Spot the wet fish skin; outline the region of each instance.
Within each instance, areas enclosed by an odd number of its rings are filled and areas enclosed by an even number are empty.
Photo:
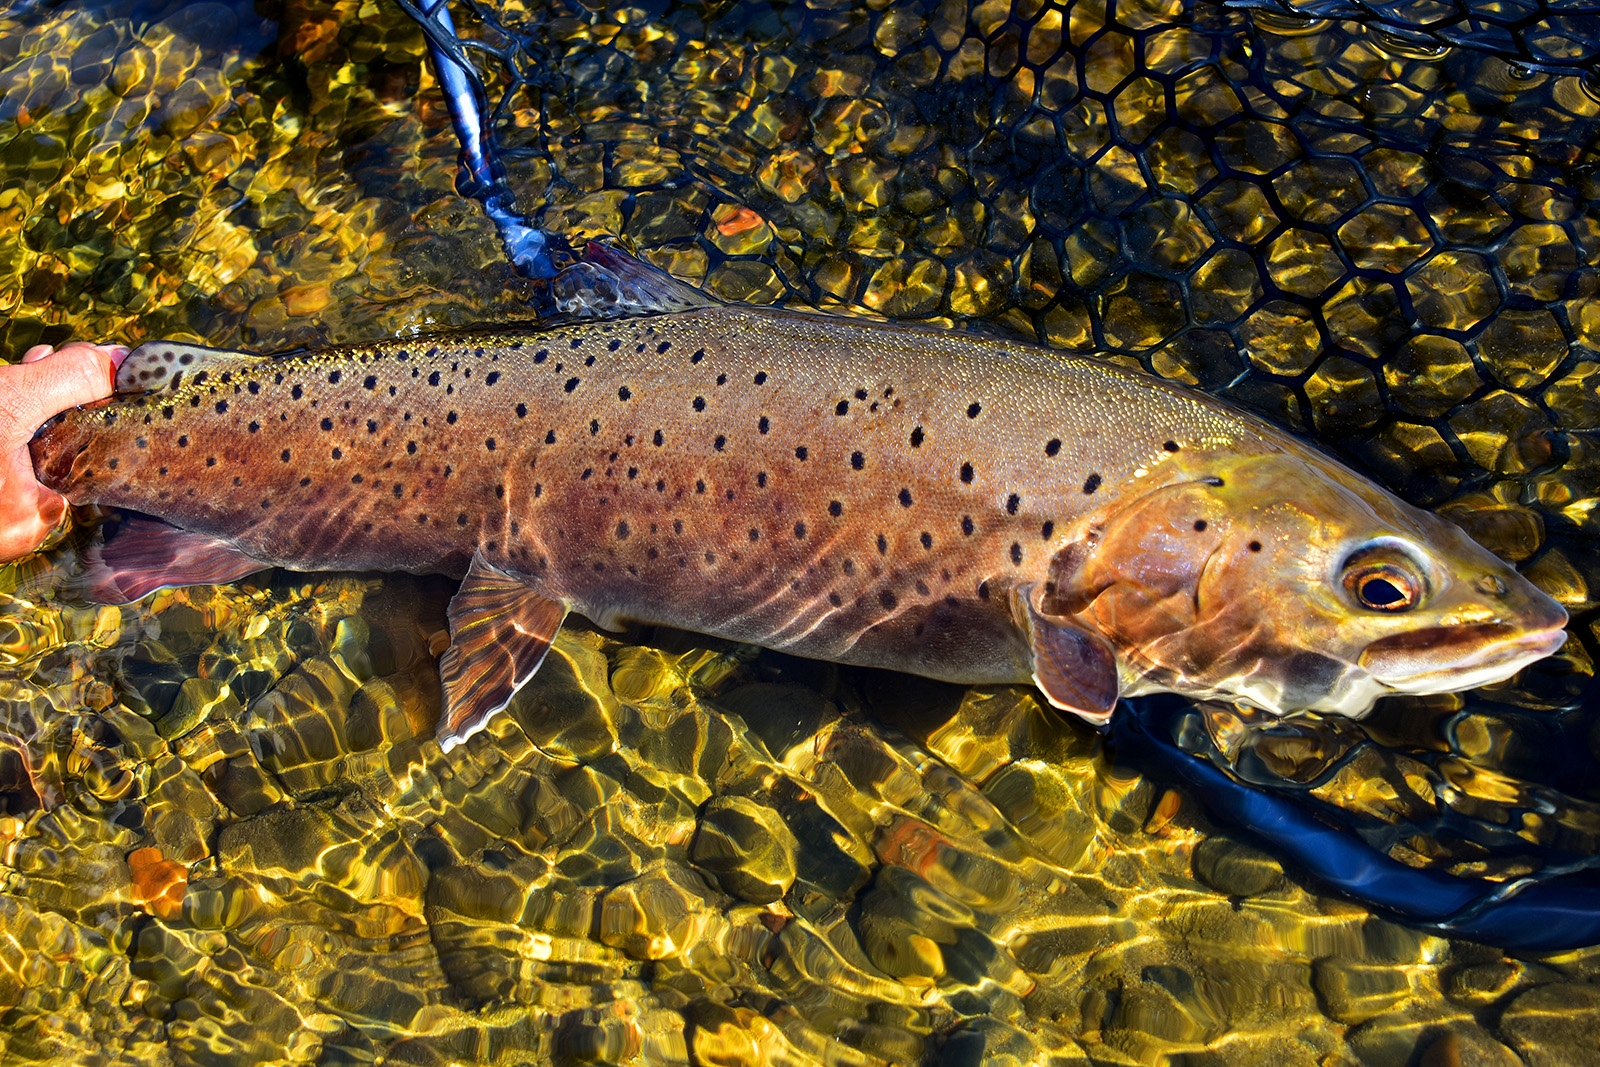
[[[657,316],[353,347],[274,359],[149,345],[129,359],[162,388],[60,416],[32,444],[40,479],[74,501],[131,509],[222,544],[256,567],[401,570],[464,576],[507,612],[518,596],[580,612],[605,627],[629,620],[663,623],[810,656],[970,683],[1036,682],[1055,705],[1102,722],[1122,695],[1161,690],[1245,700],[1278,713],[1309,708],[1360,716],[1385,692],[1434,692],[1492,681],[1559,647],[1566,612],[1451,524],[1404,503],[1295,439],[1222,403],[1134,371],[1001,339],[813,314],[718,306]],[[1351,566],[1417,585],[1416,605],[1400,613],[1352,601]],[[481,725],[482,709],[455,708],[447,740]],[[528,626],[547,642],[561,615],[546,611]],[[1410,647],[1396,636],[1421,630],[1451,637]]]

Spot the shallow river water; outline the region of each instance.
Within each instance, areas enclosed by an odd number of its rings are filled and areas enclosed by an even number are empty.
[[[0,571],[0,1059],[9,1064],[780,1064],[1577,1065],[1600,1056],[1600,950],[1515,954],[1397,924],[1311,886],[1269,853],[1020,688],[966,688],[800,660],[664,630],[565,629],[535,682],[485,735],[445,756],[433,739],[447,580],[276,572],[229,586],[168,590],[127,608],[83,605],[69,591],[93,523],[83,517],[43,553]],[[1335,5],[1267,4],[1268,11],[1173,1],[535,5],[515,1],[456,22],[475,41],[521,208],[553,232],[610,237],[722,297],[943,321],[1140,364],[1263,413],[1465,526],[1573,612],[1564,652],[1490,691],[1383,703],[1367,721],[1258,723],[1220,706],[1185,713],[1195,754],[1277,794],[1319,802],[1348,834],[1403,864],[1503,883],[1593,865],[1600,845],[1600,719],[1590,703],[1600,578],[1600,84],[1583,67],[1600,49],[1600,9],[1498,4]],[[39,341],[168,337],[267,352],[527,317],[528,297],[477,205],[454,191],[456,145],[418,26],[389,1],[21,4],[0,15],[0,353],[11,359]]]

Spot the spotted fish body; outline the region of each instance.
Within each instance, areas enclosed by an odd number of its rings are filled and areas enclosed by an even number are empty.
[[[627,619],[662,623],[809,656],[973,683],[1037,682],[1054,704],[1102,722],[1121,695],[1157,689],[1242,699],[1279,712],[1309,707],[1360,715],[1385,691],[1435,691],[1502,677],[1561,644],[1562,610],[1450,524],[1411,508],[1286,435],[1218,402],[1131,370],[971,334],[746,307],[710,306],[665,315],[372,345],[270,359],[154,343],[129,356],[114,400],[59,417],[32,444],[40,479],[72,500],[139,511],[185,532],[189,544],[152,565],[148,551],[105,565],[126,599],[178,580],[221,580],[259,568],[394,570],[467,576],[452,610],[453,650],[446,656],[447,744],[469,734],[531,674],[568,608],[609,627]],[[1377,552],[1380,565],[1417,571],[1416,609],[1403,614],[1348,602],[1352,557]]]

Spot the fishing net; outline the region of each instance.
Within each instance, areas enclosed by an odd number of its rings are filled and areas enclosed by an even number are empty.
[[[1570,650],[1497,700],[1425,700],[1368,728],[1325,723],[1234,731],[1232,711],[1210,713],[1214,751],[1262,786],[1295,783],[1322,797],[1369,796],[1373,779],[1386,782],[1393,796],[1351,824],[1408,861],[1507,875],[1540,866],[1517,819],[1482,819],[1439,801],[1466,765],[1529,783],[1514,806],[1533,811],[1546,788],[1594,800],[1593,713],[1578,700],[1594,657],[1593,554],[1600,339],[1594,188],[1600,91],[1582,62],[1600,40],[1599,8],[1336,4],[892,5],[472,8],[473,51],[514,190],[546,228],[568,235],[617,235],[656,262],[729,298],[824,305],[1026,334],[1054,347],[1121,358],[1256,409],[1343,454],[1415,502],[1442,510],[1575,609]]]

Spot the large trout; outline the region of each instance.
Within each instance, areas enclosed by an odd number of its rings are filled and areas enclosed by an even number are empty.
[[[105,599],[135,600],[162,585],[228,580],[263,568],[400,570],[465,577],[448,613],[452,644],[441,661],[446,701],[439,736],[447,749],[473,733],[534,673],[568,610],[608,627],[627,619],[660,623],[808,656],[970,683],[1034,682],[1053,705],[1100,724],[1123,696],[1161,690],[1239,701],[1277,713],[1306,709],[1361,716],[1384,694],[1453,691],[1502,679],[1562,645],[1565,611],[1450,523],[1408,505],[1294,438],[1217,401],[1140,373],[996,338],[854,319],[719,304],[659,315],[355,346],[272,359],[161,342],[144,344],[123,363],[114,399],[57,417],[31,444],[40,479],[78,504],[110,505],[146,515],[108,543],[94,566]]]

